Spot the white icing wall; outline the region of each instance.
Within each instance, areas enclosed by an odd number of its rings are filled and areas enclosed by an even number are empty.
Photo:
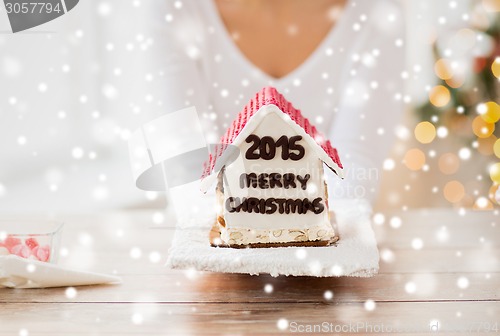
[[[299,229],[322,224],[329,221],[328,216],[328,210],[325,203],[325,189],[323,179],[323,162],[319,160],[310,146],[302,139],[297,143],[305,147],[305,155],[300,161],[286,160],[281,159],[281,147],[277,148],[275,158],[271,160],[246,160],[245,155],[246,151],[252,145],[245,142],[240,146],[241,153],[238,159],[226,166],[224,180],[224,192],[225,200],[229,197],[239,197],[276,198],[308,199],[312,202],[316,197],[322,197],[325,208],[319,215],[309,211],[305,214],[281,214],[277,211],[273,214],[248,213],[240,211],[231,213],[227,211],[224,204],[224,216],[228,228],[236,228],[289,229]],[[266,189],[254,188],[240,188],[240,174],[245,173],[281,173],[292,173],[302,175],[311,174],[306,190],[300,189],[300,183],[297,182],[297,188],[270,188]],[[290,137],[297,135],[294,131],[281,117],[274,113],[268,113],[252,133],[260,137],[271,136],[275,141],[283,135]]]

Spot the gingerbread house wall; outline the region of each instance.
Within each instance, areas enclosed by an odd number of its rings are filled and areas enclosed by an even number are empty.
[[[221,199],[222,203],[230,197],[245,198],[252,197],[268,199],[275,198],[307,199],[312,200],[319,197],[323,199],[322,203],[326,209],[317,215],[310,211],[304,214],[293,213],[285,214],[274,213],[273,215],[257,213],[239,212],[229,212],[226,208],[224,203],[220,204],[225,223],[227,229],[253,229],[260,230],[305,229],[313,227],[320,229],[330,225],[326,200],[326,190],[323,173],[323,162],[319,160],[310,146],[303,139],[299,142],[305,149],[305,155],[300,161],[283,160],[278,153],[273,160],[247,160],[244,155],[251,144],[244,142],[240,145],[241,154],[239,158],[225,167],[223,174],[223,195]],[[311,176],[307,183],[307,190],[302,190],[298,184],[296,188],[270,188],[266,189],[254,188],[240,188],[240,177],[242,173],[278,173],[282,174],[293,173],[303,176],[307,173]],[[287,117],[281,113],[268,113],[257,126],[252,133],[260,137],[269,136],[276,140],[283,135],[290,137],[298,135],[288,124]]]

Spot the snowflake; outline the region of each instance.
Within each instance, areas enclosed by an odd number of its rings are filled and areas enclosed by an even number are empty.
[[[269,293],[268,294],[273,292],[273,286],[270,284],[266,284],[264,287],[264,288],[265,293]]]
[[[405,290],[408,294],[412,294],[416,292],[416,285],[415,283],[410,281],[405,284]]]
[[[282,330],[286,330],[288,328],[289,324],[288,320],[284,318],[282,318],[277,321],[277,325],[278,329]]]
[[[84,154],[84,152],[82,148],[80,147],[74,147],[71,152],[72,156],[74,159],[79,160],[83,158]]]
[[[25,136],[22,135],[17,138],[17,142],[20,146],[24,146],[27,142],[27,140]]]
[[[307,252],[305,248],[299,248],[298,250],[297,248],[295,255],[297,259],[302,260],[306,258],[307,256]]]
[[[159,252],[155,251],[154,251],[149,254],[149,259],[151,263],[157,263],[161,261],[161,254]]]
[[[413,249],[418,250],[422,249],[424,244],[423,243],[422,239],[418,238],[414,238],[411,243]]]
[[[144,318],[142,314],[138,313],[134,313],[131,318],[133,324],[138,325],[142,324],[144,322]]]
[[[364,308],[368,311],[372,311],[376,308],[376,304],[375,301],[371,300],[366,300],[364,304]]]
[[[30,273],[34,273],[36,270],[36,266],[33,264],[28,264],[26,267],[27,272]]]
[[[108,16],[111,12],[112,9],[110,4],[106,2],[101,2],[98,6],[97,10],[99,15],[105,17],[103,16]]]
[[[458,155],[462,160],[468,160],[471,156],[471,150],[469,149],[470,148],[464,147],[459,150]]]
[[[395,229],[401,227],[402,223],[402,221],[400,217],[395,216],[390,219],[390,226]]]
[[[332,291],[328,290],[324,292],[324,296],[325,300],[330,300],[332,299],[334,295]]]
[[[42,82],[43,83],[39,83],[38,88],[39,91],[43,93],[47,91],[48,87],[47,84]]]
[[[376,225],[383,225],[385,221],[385,216],[381,213],[377,213],[373,215],[373,220]]]
[[[383,169],[387,171],[390,171],[394,169],[395,167],[395,161],[393,159],[387,158],[389,159],[385,159],[383,163]]]
[[[76,298],[77,294],[77,290],[73,287],[68,287],[65,291],[65,295],[68,299],[72,299]]]

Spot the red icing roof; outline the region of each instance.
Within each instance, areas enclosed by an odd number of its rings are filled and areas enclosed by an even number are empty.
[[[316,142],[337,165],[342,169],[342,165],[336,149],[332,147],[330,141],[325,139],[324,135],[320,132],[310,123],[308,119],[303,117],[300,111],[292,106],[274,87],[265,87],[259,92],[253,98],[238,115],[221,139],[220,144],[215,148],[214,153],[209,154],[209,158],[205,163],[202,178],[205,178],[213,172],[217,160],[223,154],[228,145],[232,143],[239,134],[246,124],[257,111],[263,106],[273,104],[277,106],[284,113],[290,116],[291,120],[304,129],[306,133],[312,137]]]

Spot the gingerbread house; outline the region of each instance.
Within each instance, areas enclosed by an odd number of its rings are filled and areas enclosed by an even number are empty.
[[[202,190],[206,192],[217,180],[217,217],[210,238],[213,246],[242,247],[319,246],[329,245],[337,239],[330,220],[327,186],[324,175],[324,165],[343,179],[343,169],[337,151],[325,137],[295,108],[274,87],[265,87],[253,97],[233,122],[205,164],[202,180]]]

